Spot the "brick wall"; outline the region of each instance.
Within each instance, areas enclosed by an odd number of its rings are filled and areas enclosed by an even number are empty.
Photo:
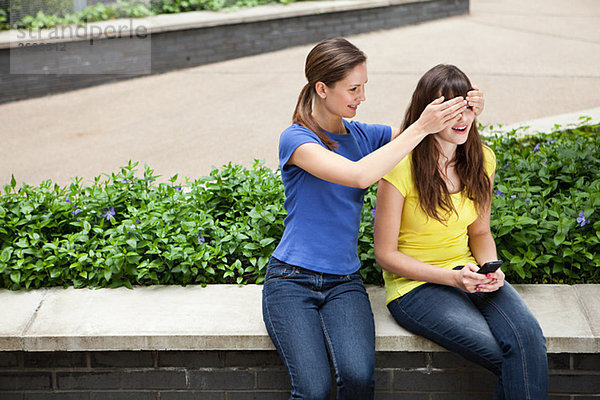
[[[11,49],[0,49],[0,103],[50,94],[144,75],[149,73],[153,74],[281,49],[292,46],[313,43],[328,37],[353,35],[383,29],[388,29],[440,18],[469,13],[469,0],[426,0],[388,6],[286,18],[275,18],[270,20],[157,33],[150,35],[151,50],[139,40],[134,42],[140,45],[136,50],[130,37],[65,43],[37,48],[32,47],[13,49],[13,66],[16,52],[27,59],[22,66],[38,66],[43,73],[10,73]],[[149,55],[148,68],[138,65]],[[106,68],[97,73],[102,66]],[[65,58],[74,62],[65,62]],[[118,65],[120,70],[113,70]]]
[[[142,351],[138,352],[0,352],[0,400],[180,400],[197,399],[208,400],[247,400],[252,399],[271,400],[288,398],[289,380],[275,351]],[[480,400],[490,399],[496,380],[491,373],[450,353],[418,353],[378,352],[376,360],[376,400]],[[583,400],[600,399],[600,354],[549,354],[551,400]]]

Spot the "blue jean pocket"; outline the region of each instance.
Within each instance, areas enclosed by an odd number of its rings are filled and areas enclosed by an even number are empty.
[[[284,262],[278,260],[274,258],[271,258],[267,270],[265,278],[265,285],[269,280],[281,279],[289,277],[298,272],[298,267],[293,266]]]

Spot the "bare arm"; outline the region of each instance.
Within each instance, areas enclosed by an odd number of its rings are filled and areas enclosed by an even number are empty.
[[[288,165],[295,165],[317,177],[327,181],[347,186],[365,188],[376,182],[388,172],[422,141],[424,137],[431,133],[438,132],[454,123],[460,116],[467,103],[460,97],[442,103],[443,98],[437,99],[426,107],[419,119],[389,143],[357,161],[351,161],[314,143],[306,143],[298,147],[291,156]]]
[[[462,270],[450,270],[425,263],[398,251],[398,236],[400,231],[402,212],[404,204],[404,197],[393,185],[385,180],[380,180],[377,195],[377,206],[374,229],[374,241],[376,261],[382,268],[392,273],[409,279],[453,286],[468,292],[475,292],[479,286],[490,281],[490,279],[476,272],[478,268],[470,262]]]
[[[471,225],[468,226],[469,246],[473,255],[479,264],[482,265],[486,262],[498,259],[495,242],[491,233],[490,223],[491,213],[491,201],[486,208]],[[488,275],[493,281],[489,284],[481,285],[481,291],[487,292],[494,291],[503,285],[505,276],[502,270],[498,269],[496,272]],[[490,192],[492,189],[494,178],[494,173],[490,178],[491,183]]]
[[[472,224],[468,226],[469,246],[473,255],[479,264],[482,265],[488,261],[498,260],[495,243],[491,233],[490,222],[491,206],[491,202]],[[493,174],[490,178],[491,182],[493,182],[494,176]]]

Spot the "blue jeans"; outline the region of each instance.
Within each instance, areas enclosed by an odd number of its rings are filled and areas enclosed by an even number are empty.
[[[374,372],[375,340],[373,316],[368,296],[359,273],[341,276],[315,272],[287,264],[272,258],[268,267],[263,290],[263,318],[268,332],[288,372],[292,386],[291,399],[311,399],[320,400],[329,399],[332,386],[331,382],[330,361],[335,373],[337,399],[355,399],[366,400],[374,398]]]
[[[505,281],[505,285],[495,292],[487,293],[466,293],[453,287],[428,283],[389,303],[388,308],[395,319],[401,326],[438,344],[491,371],[499,377],[499,382],[495,390],[494,399],[521,399],[542,400],[547,398],[548,382],[548,370],[545,339],[537,321],[513,287]]]

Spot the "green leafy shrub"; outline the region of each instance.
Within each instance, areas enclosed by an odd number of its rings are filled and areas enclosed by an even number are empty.
[[[6,30],[10,29],[9,20],[9,16],[8,11],[4,9],[0,9],[0,30]]]
[[[74,12],[62,14],[48,14],[39,10],[35,16],[28,15],[21,19],[21,21],[15,24],[17,28],[30,29],[45,29],[57,26],[66,26],[71,24],[82,25],[85,23],[103,21],[114,19],[132,17],[144,17],[154,15],[144,4],[136,2],[127,2],[119,0],[115,3],[107,4],[101,3],[97,3],[82,10]]]
[[[249,169],[231,163],[205,177],[179,185],[175,176],[166,183],[156,183],[157,176],[146,166],[142,176],[136,176],[137,163],[130,163],[118,173],[95,178],[93,185],[85,187],[78,178],[70,186],[60,187],[47,180],[38,187],[24,185],[18,189],[14,177],[0,198],[0,287],[14,289],[54,286],[107,287],[159,284],[258,283],[263,281],[268,260],[282,235],[285,215],[283,187],[279,173],[257,162]],[[600,124],[559,131],[546,135],[519,138],[516,131],[491,137],[486,140],[498,157],[491,225],[500,256],[507,262],[504,268],[510,281],[516,283],[600,283],[600,223],[596,211],[600,203],[600,162],[598,158]],[[376,199],[376,188],[372,186],[366,194],[358,246],[363,266],[361,273],[368,283],[381,283],[381,271],[375,262],[372,241],[373,210]]]
[[[224,8],[225,4],[225,0],[152,0],[152,9],[159,13],[176,13],[193,11],[204,10],[218,10]]]
[[[61,187],[47,181],[36,187],[25,185],[17,191],[15,179],[4,189],[7,193],[0,198],[0,287],[15,289],[46,286],[111,287],[153,284],[226,283],[261,282],[270,256],[283,232],[283,187],[278,174],[256,162],[251,170],[230,164],[219,171],[214,169],[210,175],[182,186],[176,184],[176,175],[168,183],[155,184],[156,175],[146,166],[143,177],[134,177],[137,164],[131,164],[105,179],[97,177],[93,185],[85,188],[77,178],[69,187]]]
[[[73,11],[73,0],[5,0],[4,2],[0,1],[0,21],[4,17],[5,26],[1,26],[1,29],[10,29],[9,24],[11,22],[15,23],[19,21],[23,18],[29,15],[35,15],[40,10],[47,14],[50,14],[60,16],[69,13]]]
[[[496,153],[497,163],[491,225],[500,257],[510,262],[505,270],[509,279],[516,282],[545,283],[565,283],[600,282],[600,221],[597,210],[600,205],[600,124],[558,131],[549,134],[519,138],[516,131],[490,138],[489,143]]]

